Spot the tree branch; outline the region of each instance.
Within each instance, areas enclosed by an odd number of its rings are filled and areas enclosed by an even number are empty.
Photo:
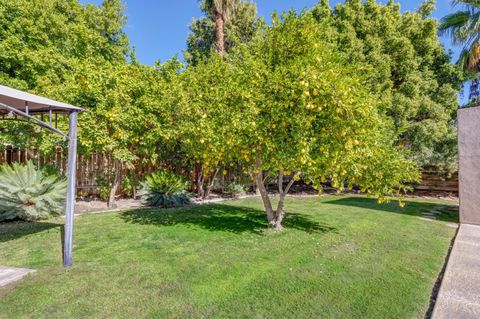
[[[214,171],[214,174],[213,174],[209,183],[209,187],[212,187],[214,184],[215,179],[220,169],[220,168],[221,167],[217,166]]]
[[[266,181],[269,176],[269,173],[267,172],[264,177],[263,180],[264,185]]]
[[[279,170],[278,181],[278,187],[280,195],[283,195],[284,194],[283,185],[283,176],[284,178],[283,170]]]
[[[295,181],[294,176],[295,178],[295,175],[301,175],[300,171],[299,173],[298,171],[297,174],[296,172],[290,181],[287,186],[285,190],[285,195],[288,194],[289,191],[291,187],[294,183]]]

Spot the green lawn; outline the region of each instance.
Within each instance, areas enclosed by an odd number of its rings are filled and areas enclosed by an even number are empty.
[[[35,268],[39,272],[28,277],[14,288],[0,289],[0,318],[422,318],[428,309],[431,290],[441,269],[455,230],[445,225],[457,217],[446,208],[439,221],[428,222],[417,218],[421,213],[430,210],[441,202],[408,202],[404,209],[394,203],[379,205],[373,200],[362,197],[325,196],[320,198],[287,200],[286,232],[276,233],[265,230],[265,218],[258,199],[241,200],[178,210],[139,210],[83,216],[76,219],[74,245],[74,267],[65,271],[61,265],[61,221],[0,224],[0,264]]]

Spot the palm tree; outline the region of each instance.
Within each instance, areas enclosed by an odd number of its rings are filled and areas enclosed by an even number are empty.
[[[225,25],[229,19],[230,15],[234,10],[234,8],[236,1],[234,0],[204,0],[204,4],[205,8],[211,15],[215,22],[216,37],[217,45],[217,52],[223,56],[225,52],[225,46],[224,42],[225,36]]]
[[[458,63],[464,70],[470,73],[475,74],[480,71],[480,0],[453,0],[451,5],[462,7],[461,10],[446,16],[441,20],[441,24],[439,28],[440,33],[445,34],[450,34],[454,44],[463,46]],[[470,100],[480,97],[480,81],[477,75],[472,82],[470,94]]]

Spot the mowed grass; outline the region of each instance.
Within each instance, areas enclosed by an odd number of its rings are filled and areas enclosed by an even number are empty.
[[[18,223],[0,224],[0,265],[36,268],[38,272],[29,276],[14,287],[0,288],[0,318],[423,318],[428,308],[432,289],[443,264],[456,229],[446,227],[447,222],[456,219],[455,214],[448,211],[448,202],[439,221],[428,222],[420,219],[420,214],[437,206],[439,202],[409,201],[403,209],[396,203],[378,205],[375,200],[362,197],[325,196],[317,198],[287,200],[286,232],[274,233],[265,229],[265,218],[259,199],[248,199],[176,210],[150,209],[82,216],[75,219],[74,266],[69,270],[62,269],[61,246],[61,220],[38,223]]]

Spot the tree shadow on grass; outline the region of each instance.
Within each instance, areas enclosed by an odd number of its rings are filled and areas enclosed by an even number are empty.
[[[405,201],[405,205],[402,209],[397,201],[393,201],[386,203],[379,204],[376,199],[372,198],[358,197],[346,197],[338,199],[328,200],[323,203],[328,204],[346,206],[375,210],[391,213],[395,213],[422,217],[422,213],[431,213],[432,211],[436,211],[440,213],[436,216],[436,220],[448,222],[457,222],[458,224],[459,218],[458,209],[456,205],[452,204],[446,204],[422,202],[410,201]]]
[[[126,222],[149,225],[167,226],[171,226],[179,224],[191,226],[198,226],[204,229],[215,231],[222,231],[236,233],[240,234],[246,232],[261,234],[267,229],[266,212],[252,208],[233,206],[218,204],[210,204],[180,209],[157,209],[153,208],[148,210],[132,210],[123,212],[121,216]],[[287,212],[285,219],[283,223],[284,227],[304,231],[309,233],[328,232],[335,231],[336,229],[327,225],[319,223],[313,220],[307,215]]]
[[[4,222],[0,223],[0,242],[5,242],[23,237],[32,234],[45,231],[53,228],[62,227],[62,225],[53,223],[45,222],[32,222],[15,221],[11,222]]]

